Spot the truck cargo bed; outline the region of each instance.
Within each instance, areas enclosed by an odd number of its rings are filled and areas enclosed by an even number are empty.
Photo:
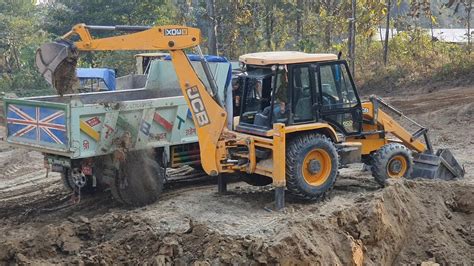
[[[75,159],[107,154],[119,149],[139,149],[174,145],[193,142],[197,142],[196,132],[193,121],[183,96],[181,96],[180,88],[163,90],[137,89],[131,90],[66,95],[62,97],[58,96],[50,96],[13,99],[8,98],[4,99],[7,131],[7,142],[19,146],[23,145],[47,153],[61,155]]]

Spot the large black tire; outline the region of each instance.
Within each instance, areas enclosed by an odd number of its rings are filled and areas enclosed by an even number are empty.
[[[252,174],[240,173],[238,174],[241,180],[250,185],[255,186],[265,186],[273,183],[272,178],[258,174]]]
[[[304,134],[294,138],[287,144],[286,163],[286,185],[290,193],[300,198],[307,200],[317,200],[323,198],[325,194],[331,190],[336,180],[339,162],[336,148],[332,141],[324,135],[316,134]]]
[[[163,168],[145,152],[129,152],[126,159],[121,165],[119,170],[107,170],[107,175],[115,175],[110,185],[112,195],[117,201],[130,206],[143,206],[155,202],[159,197],[162,191],[165,173],[164,168]]]
[[[94,181],[92,176],[87,175],[82,182],[79,182],[82,187],[80,189],[81,194],[92,194],[98,191],[98,186],[97,181],[94,185]],[[73,177],[72,176],[72,170],[68,168],[66,168],[61,174],[62,181],[65,188],[72,192],[78,189],[77,188],[77,187]]]
[[[390,143],[383,146],[373,154],[371,162],[371,169],[372,175],[375,179],[381,186],[386,186],[388,178],[393,178],[410,177],[413,170],[413,157],[411,151],[407,147],[402,144],[398,143]]]

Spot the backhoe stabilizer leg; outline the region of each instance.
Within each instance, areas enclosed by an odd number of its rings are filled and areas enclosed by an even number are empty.
[[[285,206],[285,187],[275,187],[275,209],[278,211],[282,210]]]
[[[219,174],[217,178],[218,184],[218,192],[219,194],[223,194],[227,193],[227,181],[225,177],[221,174]]]

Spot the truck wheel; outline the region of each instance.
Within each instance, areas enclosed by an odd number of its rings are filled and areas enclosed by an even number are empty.
[[[374,154],[372,157],[371,168],[372,175],[375,179],[380,185],[385,186],[388,178],[393,178],[410,177],[411,173],[413,169],[413,157],[410,150],[402,144],[398,143],[390,143],[383,146],[378,150]]]
[[[146,152],[129,152],[126,159],[120,166],[120,170],[115,171],[115,176],[110,184],[112,195],[117,201],[127,205],[136,206],[142,206],[153,203],[157,200],[163,189],[164,173],[164,169],[154,160],[149,157]]]
[[[336,180],[339,161],[338,160],[338,154],[335,146],[332,141],[325,136],[317,134],[306,134],[297,137],[290,141],[287,146],[286,163],[286,186],[291,193],[301,198],[308,200],[316,200],[322,198],[333,186]]]
[[[96,183],[94,187],[94,180],[92,176],[88,175],[83,175],[80,170],[76,168],[72,169],[67,168],[61,173],[61,177],[63,182],[64,187],[73,192],[78,186],[81,190],[81,194],[92,194],[98,190]]]
[[[250,174],[244,173],[240,173],[238,174],[241,180],[250,185],[255,186],[265,186],[273,183],[272,178],[258,174]]]

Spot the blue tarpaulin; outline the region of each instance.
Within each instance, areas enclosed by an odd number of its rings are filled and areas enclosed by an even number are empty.
[[[115,72],[113,69],[103,68],[77,68],[76,73],[77,77],[82,81],[82,80],[93,79],[98,79],[102,80],[110,91],[114,91],[116,87]]]

